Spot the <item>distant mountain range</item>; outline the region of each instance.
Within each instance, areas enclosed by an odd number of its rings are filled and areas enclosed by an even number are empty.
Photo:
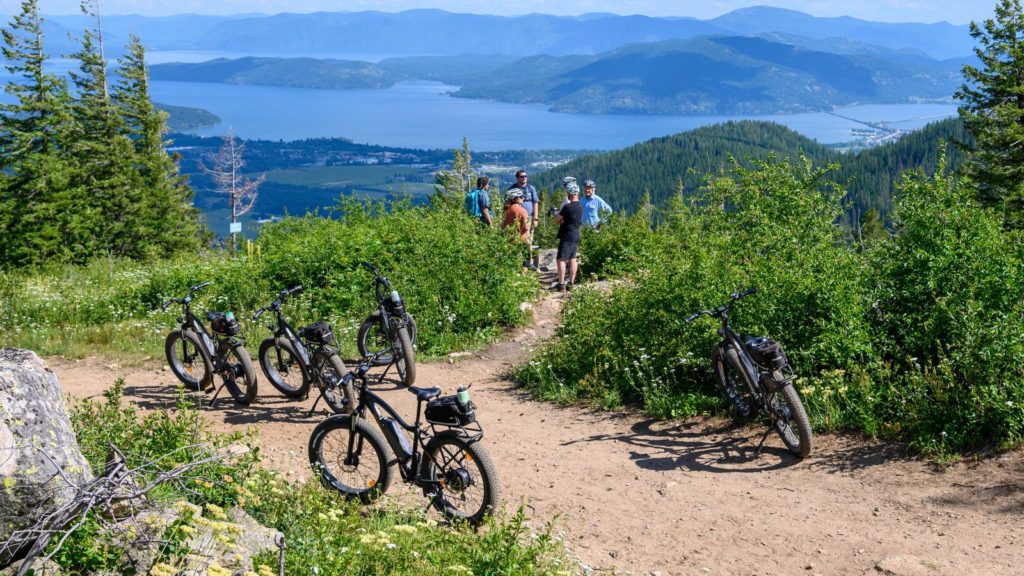
[[[941,60],[971,56],[973,45],[967,26],[944,23],[927,24],[870,22],[849,17],[821,18],[790,10],[766,7],[743,8],[710,20],[593,14],[571,17],[535,14],[511,17],[451,13],[438,10],[411,10],[397,13],[371,12],[339,12],[300,14],[213,16],[185,15],[164,17],[106,16],[103,21],[108,46],[124,46],[130,33],[139,35],[149,50],[186,50],[229,51],[257,55],[351,53],[395,55],[400,54],[441,54],[488,53],[521,56],[544,54],[602,54],[628,44],[692,38],[710,35],[748,36],[763,34],[788,34],[836,45],[871,45],[893,50],[913,51]],[[50,23],[76,32],[90,24],[82,16],[48,16]],[[64,35],[48,34],[49,48],[55,53],[65,52],[69,45]]]
[[[859,103],[893,103],[949,100],[962,79],[958,68],[922,55],[900,52],[888,58],[885,49],[874,47],[874,55],[838,54],[808,49],[756,37],[714,36],[629,45],[601,55],[533,56],[520,59],[484,56],[442,56],[389,59],[376,64],[339,60],[262,58],[220,59],[198,64],[167,64],[151,66],[152,79],[321,88],[380,88],[408,79],[430,79],[463,86],[453,96],[547,105],[554,111],[579,113],[680,114],[771,114],[815,111]]]

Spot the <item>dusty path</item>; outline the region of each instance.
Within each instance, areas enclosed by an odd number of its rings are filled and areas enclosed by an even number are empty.
[[[902,456],[899,447],[840,436],[819,437],[814,456],[801,462],[791,458],[773,436],[759,455],[754,452],[762,429],[733,427],[729,422],[703,420],[660,422],[632,413],[600,413],[581,408],[562,408],[533,401],[505,377],[509,367],[526,359],[528,346],[553,333],[560,301],[556,295],[537,303],[534,325],[483,352],[458,361],[420,364],[418,386],[440,386],[448,393],[469,382],[487,434],[484,441],[502,476],[505,503],[525,503],[537,527],[553,517],[573,553],[598,573],[686,575],[985,575],[1024,574],[1024,453],[1018,452],[980,462],[940,468]],[[259,402],[245,409],[226,402],[204,412],[218,430],[258,427],[267,465],[299,480],[309,476],[305,453],[309,432],[327,413],[305,416],[312,401],[301,404],[285,401],[261,376]],[[149,368],[118,368],[99,358],[75,362],[51,357],[50,364],[67,393],[79,398],[97,395],[119,377],[126,379],[126,397],[146,409],[170,404],[175,377],[155,360]],[[413,396],[385,382],[384,395],[410,411]],[[423,503],[410,489],[397,489],[385,499]]]

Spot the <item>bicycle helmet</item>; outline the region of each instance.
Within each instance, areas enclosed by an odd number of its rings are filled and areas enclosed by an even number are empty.
[[[566,187],[571,183],[575,184],[576,180],[573,176],[567,176],[562,179],[562,187]]]
[[[572,195],[579,195],[580,191],[579,187],[577,183],[573,181],[566,184],[565,187],[566,193]]]
[[[589,179],[584,182],[584,187],[587,188],[596,188],[595,182]]]
[[[512,188],[506,192],[506,202],[510,203],[514,201],[518,198],[523,198],[525,195],[523,190],[519,188]]]

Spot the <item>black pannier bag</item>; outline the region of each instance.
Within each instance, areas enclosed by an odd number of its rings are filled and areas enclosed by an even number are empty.
[[[334,340],[334,335],[331,327],[329,323],[325,321],[320,321],[299,329],[303,338],[312,343],[324,345],[328,344]]]
[[[465,426],[475,421],[475,406],[471,401],[465,405],[459,404],[456,395],[437,398],[428,402],[425,412],[425,419],[432,424],[448,426]]]
[[[751,356],[757,364],[775,370],[780,369],[788,363],[787,359],[780,343],[770,339],[761,337],[750,340],[748,343],[748,349]]]
[[[206,316],[208,321],[210,321],[212,329],[215,333],[224,334],[230,336],[237,335],[241,330],[240,326],[232,313],[214,312],[208,312]]]

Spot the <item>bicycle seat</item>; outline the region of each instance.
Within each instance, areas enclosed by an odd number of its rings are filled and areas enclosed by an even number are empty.
[[[419,388],[411,385],[408,389],[409,392],[415,394],[419,401],[427,401],[440,395],[441,393],[441,389],[437,387],[427,388]]]

